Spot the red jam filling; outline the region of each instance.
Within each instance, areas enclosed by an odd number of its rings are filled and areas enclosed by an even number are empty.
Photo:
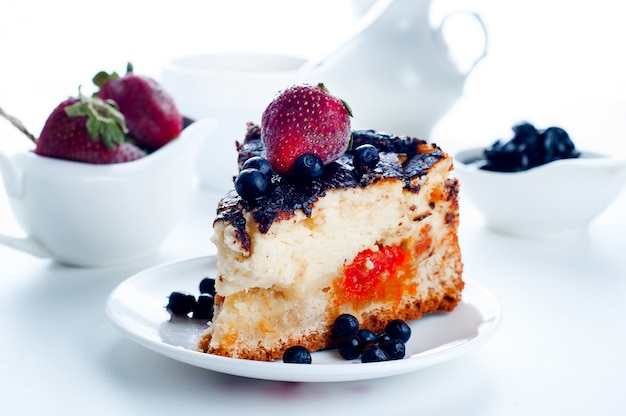
[[[400,246],[385,246],[376,251],[368,249],[359,253],[351,264],[344,267],[344,278],[337,282],[336,287],[340,303],[348,302],[357,305],[364,302],[379,301],[394,299],[398,304],[402,297],[405,286],[402,277],[405,271],[404,265],[410,253]]]

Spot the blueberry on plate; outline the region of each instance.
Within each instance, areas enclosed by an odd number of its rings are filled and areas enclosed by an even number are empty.
[[[360,340],[357,335],[352,335],[341,338],[338,342],[338,345],[337,349],[339,354],[346,360],[353,360],[359,357],[363,348],[362,348]]]
[[[170,311],[173,315],[180,316],[185,316],[194,311],[197,305],[196,299],[194,295],[184,292],[174,291],[169,295],[168,302],[166,309]]]
[[[193,318],[199,319],[212,320],[214,312],[214,297],[209,294],[201,294],[198,298],[196,307],[192,313]]]
[[[385,329],[385,333],[392,339],[399,339],[406,343],[409,339],[411,335],[411,328],[402,319],[396,319],[391,321],[386,325]]]
[[[306,348],[302,346],[293,346],[286,349],[283,355],[283,363],[306,364],[311,364],[312,361],[310,352]]]
[[[406,352],[405,344],[402,340],[398,339],[392,339],[379,344],[380,348],[386,353],[390,360],[397,360],[401,359],[405,357],[405,350]]]
[[[358,331],[359,327],[359,323],[356,317],[350,314],[340,314],[335,320],[333,326],[333,332],[336,337],[341,338],[356,335]]]
[[[380,344],[386,341],[388,341],[392,339],[389,335],[384,332],[381,332],[377,337],[377,338],[376,342]]]
[[[369,343],[373,343],[377,342],[378,338],[378,335],[372,331],[368,329],[361,329],[357,332],[357,336],[360,342],[361,346],[361,351],[365,346],[365,345]]]
[[[205,293],[210,295],[215,296],[215,279],[207,277],[206,277],[201,280],[201,281],[199,285],[199,290],[201,294]]]
[[[379,362],[388,361],[389,359],[388,355],[376,344],[368,344],[363,351],[361,355],[361,363]]]

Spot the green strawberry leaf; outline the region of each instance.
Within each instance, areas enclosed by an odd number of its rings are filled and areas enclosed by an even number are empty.
[[[352,110],[350,106],[345,100],[341,99],[340,100],[344,106],[347,112],[350,117],[354,117],[353,116]]]
[[[119,74],[115,73],[117,72],[108,73],[105,71],[99,71],[92,79],[92,81],[96,86],[101,88],[102,86],[111,80],[119,78]]]
[[[354,137],[352,132],[351,131],[347,149],[345,150],[350,151],[351,151],[353,147],[354,141]]]
[[[117,105],[113,102],[109,100],[106,102],[96,97],[87,97],[79,93],[79,102],[65,108],[66,114],[71,117],[87,116],[86,128],[91,139],[95,141],[101,140],[106,147],[112,150],[116,148],[116,143],[122,144],[125,139],[125,135],[128,131],[123,114],[117,109]]]

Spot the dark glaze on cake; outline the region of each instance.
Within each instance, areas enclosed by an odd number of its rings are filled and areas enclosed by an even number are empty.
[[[414,192],[419,192],[419,185],[415,184],[415,179],[425,175],[434,164],[445,157],[440,148],[421,139],[392,135],[372,130],[354,130],[353,134],[353,149],[362,144],[372,144],[380,151],[380,161],[374,170],[361,176],[356,171],[352,163],[352,156],[350,151],[336,161],[326,165],[323,176],[313,181],[304,183],[293,177],[274,175],[272,179],[272,191],[258,200],[252,201],[243,200],[233,189],[218,204],[216,221],[225,221],[233,224],[237,231],[237,237],[246,251],[250,249],[250,237],[246,231],[246,221],[243,215],[244,211],[251,212],[260,232],[266,233],[273,222],[288,219],[300,208],[309,217],[313,204],[330,189],[349,188],[360,186],[365,187],[372,183],[385,179],[399,179],[404,181],[404,187]],[[264,156],[264,150],[261,138],[261,129],[257,124],[248,123],[248,129],[243,143],[236,142],[239,155],[239,167],[252,156]]]

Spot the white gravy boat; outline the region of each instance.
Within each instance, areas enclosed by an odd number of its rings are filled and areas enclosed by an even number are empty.
[[[192,187],[193,165],[200,145],[215,130],[216,122],[209,120],[200,120],[187,127],[178,138],[146,157],[132,162],[98,165],[63,160],[40,156],[31,151],[21,152],[10,157],[0,152],[0,168],[11,207],[19,224],[26,233],[25,238],[0,234],[0,243],[38,257],[53,258],[62,263],[81,266],[107,266],[132,261],[155,253],[180,219]]]

